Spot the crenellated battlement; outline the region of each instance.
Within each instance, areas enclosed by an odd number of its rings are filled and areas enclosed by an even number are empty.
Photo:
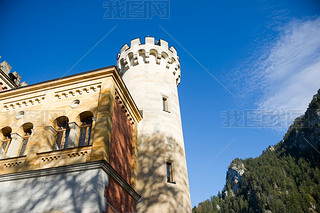
[[[12,67],[6,61],[2,61],[0,64],[0,91],[11,89],[23,86],[25,86],[28,84],[25,82],[21,82],[21,75],[19,75],[16,71],[12,72],[11,71]],[[1,59],[1,55],[0,57]]]
[[[121,76],[131,67],[136,66],[140,64],[152,64],[161,66],[164,68],[169,70],[175,76],[177,85],[179,85],[180,81],[180,73],[181,75],[179,57],[175,48],[172,45],[169,49],[168,42],[161,39],[158,41],[156,43],[154,37],[145,37],[145,43],[141,44],[140,38],[132,39],[130,46],[127,44],[123,45],[120,52],[117,57],[117,66],[119,70]]]

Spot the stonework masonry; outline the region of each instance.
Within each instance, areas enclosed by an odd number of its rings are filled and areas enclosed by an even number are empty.
[[[80,212],[98,212],[119,213],[138,212],[145,213],[168,212],[191,212],[191,205],[187,169],[177,86],[180,84],[180,63],[176,49],[163,40],[156,42],[153,37],[146,37],[144,44],[138,39],[132,40],[130,46],[125,43],[117,57],[117,65],[98,69],[31,85],[21,82],[21,76],[16,72],[11,72],[11,67],[5,60],[0,65],[0,212],[39,212],[43,213]]]
[[[63,78],[6,91],[0,92],[0,185],[2,186],[0,204],[1,208],[0,212],[51,212],[106,212],[108,205],[116,207],[111,212],[135,212],[136,202],[140,199],[140,195],[135,191],[131,173],[135,173],[133,166],[135,162],[133,143],[135,135],[133,131],[141,118],[138,109],[117,72],[116,67],[108,67]],[[107,191],[115,189],[122,192],[122,196],[131,201],[124,207],[116,205],[122,197],[114,199],[113,192]],[[24,199],[24,194],[35,195]],[[11,205],[14,201],[18,205]],[[104,195],[107,188],[106,197]]]
[[[180,82],[180,64],[178,55],[174,47],[168,47],[168,43],[162,39],[156,43],[154,37],[145,37],[145,43],[141,43],[139,38],[132,40],[130,46],[126,44],[122,47],[117,59],[117,65],[121,76],[129,90],[139,109],[143,114],[143,118],[138,127],[138,141],[137,145],[138,153],[137,191],[142,197],[137,206],[138,212],[191,212],[191,205],[186,162],[179,103],[177,87]],[[173,182],[167,182],[167,162],[171,163],[173,168]],[[167,109],[164,108],[166,104]]]
[[[5,61],[4,61],[0,63],[0,91],[16,88],[21,86],[25,86],[28,84],[25,82],[21,82],[21,76],[16,72],[11,72],[12,67]],[[1,55],[0,57],[1,59]]]

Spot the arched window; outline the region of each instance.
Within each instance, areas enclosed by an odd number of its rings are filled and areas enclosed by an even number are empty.
[[[21,143],[19,148],[18,155],[18,156],[22,156],[25,155],[25,151],[27,146],[28,141],[32,133],[33,125],[32,123],[26,123],[22,126],[23,130],[23,134]]]
[[[78,145],[79,147],[84,146],[90,145],[90,141],[92,126],[92,120],[93,116],[92,112],[84,112],[80,114],[80,122],[81,120],[80,132]]]
[[[69,119],[65,116],[62,116],[56,119],[56,130],[57,132],[55,144],[55,150],[63,149],[67,148],[68,144],[68,139],[70,131],[69,123]]]
[[[2,135],[3,135],[2,139],[0,143],[0,159],[3,159],[7,157],[6,155],[8,150],[8,148],[11,142],[11,135],[12,129],[9,127],[4,127],[1,131]]]

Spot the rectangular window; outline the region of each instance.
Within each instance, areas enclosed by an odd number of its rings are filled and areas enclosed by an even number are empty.
[[[173,181],[173,173],[172,162],[166,162],[167,172],[167,182],[171,183],[175,183]]]
[[[169,111],[168,108],[168,98],[167,97],[163,97],[162,99],[163,103],[163,111],[169,112],[167,111]]]

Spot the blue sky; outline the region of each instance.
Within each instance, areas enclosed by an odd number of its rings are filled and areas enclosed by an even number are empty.
[[[22,1],[0,0],[0,27],[0,50],[1,60],[5,60],[30,84],[102,67],[116,64],[116,57],[122,45],[137,37],[153,36],[157,39],[164,39],[176,48],[180,57],[182,77],[179,92],[192,202],[195,205],[222,190],[228,165],[235,158],[257,157],[267,147],[280,141],[288,126],[295,117],[303,113],[312,97],[320,87],[320,2],[315,0],[254,1],[250,0],[208,1],[167,1],[170,5],[168,17],[161,17],[157,12],[149,18],[134,19],[130,18],[103,18],[107,11],[103,6],[103,1],[66,1],[38,0]]]

